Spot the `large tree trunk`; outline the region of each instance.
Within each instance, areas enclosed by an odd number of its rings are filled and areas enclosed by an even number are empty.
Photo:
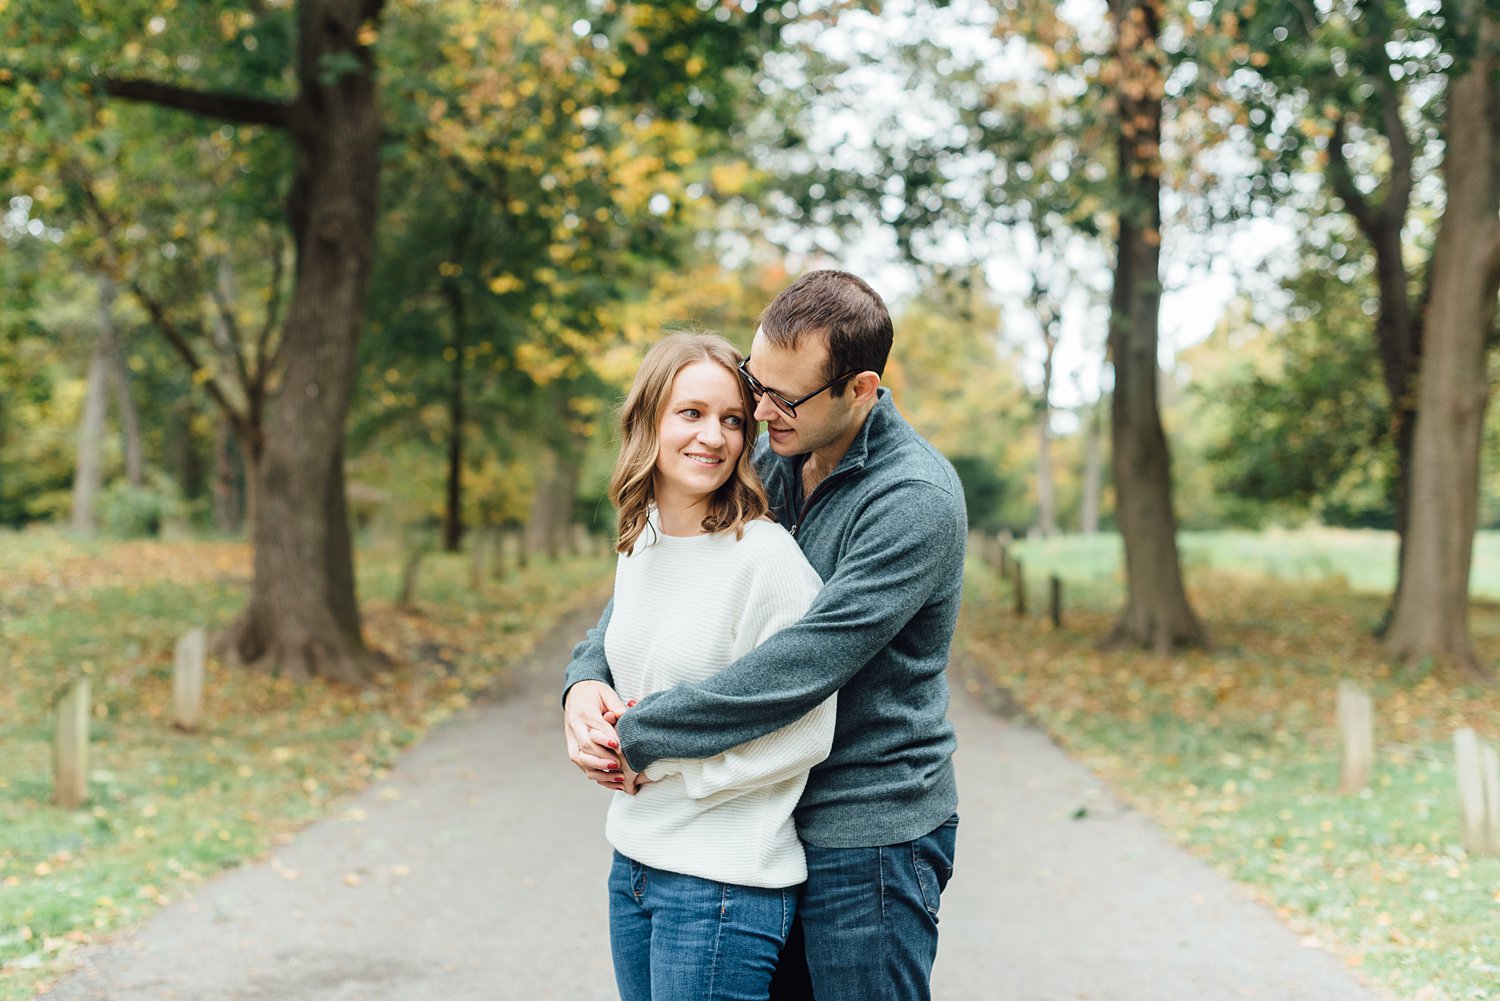
[[[84,401],[78,436],[77,457],[72,500],[71,526],[74,531],[88,535],[96,531],[94,505],[102,483],[102,463],[101,450],[105,428],[107,383],[112,329],[111,309],[113,297],[100,299],[100,326],[90,358]]]
[[[1386,640],[1388,654],[1407,663],[1430,657],[1461,664],[1471,673],[1488,679],[1493,673],[1477,660],[1468,632],[1469,581],[1477,516],[1481,438],[1489,391],[1485,356],[1500,289],[1500,90],[1492,79],[1496,68],[1492,49],[1500,32],[1480,2],[1468,4],[1482,37],[1471,65],[1450,84],[1445,127],[1446,203],[1432,262],[1431,289],[1423,325],[1423,355],[1413,447],[1411,512],[1402,569],[1403,582]]]
[[[1203,643],[1203,631],[1188,602],[1182,580],[1173,507],[1169,452],[1159,416],[1158,387],[1161,103],[1163,95],[1164,55],[1158,46],[1162,0],[1110,0],[1117,42],[1118,80],[1115,92],[1121,129],[1118,143],[1120,196],[1118,251],[1111,302],[1109,345],[1115,375],[1111,416],[1113,469],[1119,526],[1124,542],[1127,580],[1127,605],[1107,642],[1146,647],[1165,653],[1181,645]]]
[[[296,245],[296,277],[284,332],[286,366],[257,469],[254,578],[250,605],[228,637],[228,648],[241,660],[302,678],[317,676],[348,683],[366,683],[379,666],[364,646],[355,594],[352,548],[345,494],[343,441],[375,240],[380,129],[373,59],[357,37],[362,24],[379,17],[381,0],[301,0],[297,68],[301,92],[288,120],[296,149],[296,170],[288,211]],[[330,74],[327,67],[352,58],[355,66]]]
[[[452,327],[452,359],[450,363],[448,468],[444,525],[443,530],[443,547],[446,552],[460,552],[463,532],[462,506],[463,494],[462,468],[465,412],[464,358],[466,346],[465,302],[462,290],[453,280],[445,284],[445,294],[448,300]]]

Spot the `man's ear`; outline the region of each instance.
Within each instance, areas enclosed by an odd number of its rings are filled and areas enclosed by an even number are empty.
[[[849,384],[850,390],[853,394],[853,401],[855,405],[873,404],[876,398],[876,392],[880,384],[880,375],[872,371],[865,371],[859,373],[852,378]]]

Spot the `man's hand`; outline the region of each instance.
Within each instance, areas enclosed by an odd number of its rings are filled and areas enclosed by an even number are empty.
[[[622,775],[622,757],[618,754],[619,742],[613,725],[625,708],[623,701],[610,686],[599,681],[587,680],[575,683],[568,691],[564,708],[564,727],[569,759],[592,781],[611,789],[621,789],[627,786],[632,795],[636,787]]]

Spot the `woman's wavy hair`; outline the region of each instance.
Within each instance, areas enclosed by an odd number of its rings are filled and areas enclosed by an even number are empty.
[[[754,400],[737,371],[741,356],[731,343],[714,333],[680,332],[667,335],[647,352],[620,412],[621,445],[607,493],[618,512],[618,553],[630,553],[648,525],[648,512],[654,501],[654,471],[659,451],[659,428],[676,377],[687,365],[704,360],[718,364],[734,377],[744,406],[746,440],[729,478],[715,492],[701,527],[708,533],[733,530],[738,540],[743,534],[745,524],[770,513],[766,491],[751,463]]]

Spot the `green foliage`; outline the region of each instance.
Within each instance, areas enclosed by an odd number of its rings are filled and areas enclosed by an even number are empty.
[[[1223,431],[1208,453],[1219,488],[1238,502],[1242,513],[1263,518],[1275,511],[1314,513],[1330,524],[1388,528],[1393,526],[1395,485],[1391,459],[1390,408],[1381,380],[1377,347],[1368,330],[1368,274],[1354,285],[1310,268],[1286,284],[1290,307],[1281,329],[1260,335],[1274,338],[1276,356],[1270,368],[1246,373],[1243,380],[1195,389],[1216,399],[1215,408],[1225,415]]]
[[[971,530],[994,532],[1015,526],[1006,523],[1005,506],[1013,485],[998,474],[990,463],[980,456],[958,455],[949,457],[963,485],[968,522]]]
[[[1034,507],[1027,491],[1035,455],[1034,417],[1013,356],[1001,341],[1000,313],[980,275],[974,273],[966,281],[935,282],[896,309],[894,346],[884,379],[898,407],[918,431],[954,461],[964,481],[971,522],[977,527],[1020,529],[1034,522]]]
[[[115,538],[157,537],[169,523],[184,524],[187,516],[187,507],[176,483],[160,470],[152,470],[147,484],[136,488],[123,478],[118,478],[106,486],[97,500],[97,514],[100,531]]]

